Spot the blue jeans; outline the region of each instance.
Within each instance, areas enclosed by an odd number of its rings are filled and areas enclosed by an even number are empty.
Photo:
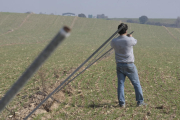
[[[118,85],[118,96],[119,104],[121,105],[125,104],[124,89],[124,84],[126,75],[130,80],[133,86],[134,86],[136,98],[137,104],[139,104],[143,103],[144,100],[143,97],[142,89],[140,83],[138,75],[138,72],[136,66],[135,67],[134,63],[128,63],[130,64],[124,63],[117,63],[117,69]]]

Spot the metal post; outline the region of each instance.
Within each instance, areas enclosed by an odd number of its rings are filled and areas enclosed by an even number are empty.
[[[5,95],[1,100],[0,103],[0,113],[5,107],[13,98],[18,92],[27,82],[39,68],[51,54],[64,39],[65,38],[68,36],[69,36],[70,30],[68,27],[63,27],[54,38],[40,54],[29,67],[22,75]]]

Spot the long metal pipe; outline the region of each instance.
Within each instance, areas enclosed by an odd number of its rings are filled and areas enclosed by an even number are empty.
[[[67,27],[63,27],[57,34],[54,38],[40,54],[29,67],[22,75],[14,84],[1,100],[0,103],[0,112],[4,109],[7,104],[8,106],[8,104],[14,97],[18,92],[27,82],[40,67],[47,59],[53,52],[62,41],[68,36],[69,36],[70,32],[70,29]]]

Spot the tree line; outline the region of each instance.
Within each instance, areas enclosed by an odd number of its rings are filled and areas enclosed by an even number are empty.
[[[171,27],[175,27],[180,28],[180,17],[177,17],[176,21],[174,21],[176,22],[172,24],[159,22],[153,22],[149,21],[148,17],[144,15],[144,16],[139,17],[139,21],[133,20],[134,19],[129,19],[125,22],[132,23],[137,23],[144,24],[153,25],[162,26]]]

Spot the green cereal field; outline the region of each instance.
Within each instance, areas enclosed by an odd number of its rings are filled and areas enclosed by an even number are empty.
[[[180,33],[180,28],[168,28],[163,26],[141,25],[143,24],[128,23],[129,28],[128,32],[134,31],[133,36],[139,41],[135,47],[134,45],[135,64],[138,70],[145,100],[147,107],[136,107],[135,94],[134,89],[127,77],[125,87],[126,108],[120,108],[118,104],[117,95],[117,82],[115,57],[113,51],[89,68],[61,91],[53,95],[54,100],[50,98],[28,119],[37,120],[123,120],[165,120],[176,120],[180,119]],[[21,120],[27,116],[38,104],[64,80],[104,42],[116,31],[120,21],[114,20],[91,19],[85,18],[66,16],[50,15],[30,14],[10,13],[0,12],[0,98],[2,98],[7,91],[33,61],[64,25],[71,27],[71,34],[56,50],[51,56],[21,90],[6,108],[0,114],[0,120]],[[111,47],[109,45],[104,52],[108,50]]]

